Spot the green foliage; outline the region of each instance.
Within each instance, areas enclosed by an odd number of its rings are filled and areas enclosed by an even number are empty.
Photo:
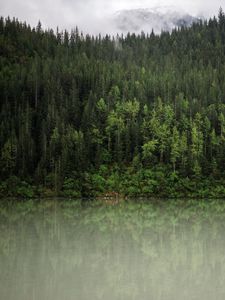
[[[180,155],[180,146],[179,142],[180,140],[179,133],[176,127],[174,125],[173,129],[171,141],[171,161],[173,165],[174,173],[175,171],[175,169],[176,163]]]
[[[108,177],[107,175],[107,179],[106,184],[107,190],[105,191],[110,191],[119,192],[120,190],[121,182],[121,178],[118,171],[117,167],[114,167],[111,171],[109,175]]]
[[[63,190],[62,190],[64,195],[67,196],[74,198],[78,198],[81,197],[81,189],[79,181],[75,179],[70,178],[66,178],[64,181],[63,186]]]
[[[225,177],[224,167],[225,161],[225,77],[222,71],[225,67],[224,13],[220,10],[218,18],[194,24],[189,28],[184,28],[156,36],[134,35],[118,36],[117,40],[121,48],[115,47],[115,40],[109,37],[93,37],[81,35],[78,30],[64,33],[43,30],[40,25],[33,29],[15,19],[1,19],[0,26],[0,166],[0,194],[31,197],[35,194],[45,193],[49,195],[64,194],[72,197],[93,196],[109,191],[114,191],[129,195],[174,195],[205,195],[204,190],[212,194],[223,194],[222,184]],[[199,186],[199,182],[205,182],[206,178],[210,178],[211,187]],[[35,191],[26,181],[37,187]],[[217,190],[214,185],[218,184]]]
[[[153,153],[156,149],[157,144],[158,144],[157,140],[154,140],[150,141],[146,143],[142,146],[143,152],[143,158],[146,159],[151,158],[153,154]]]
[[[1,169],[3,174],[10,174],[13,172],[16,165],[16,149],[17,147],[15,143],[13,143],[9,140],[7,140],[4,145],[1,152]]]
[[[28,198],[32,198],[34,196],[34,192],[32,187],[27,183],[25,182],[23,180],[17,188],[16,193],[18,197]]]
[[[101,98],[97,103],[97,109],[102,113],[106,112],[107,108],[106,104],[103,98]]]
[[[93,189],[98,193],[104,192],[105,190],[106,184],[106,180],[99,174],[93,174],[91,178],[92,186]]]
[[[0,197],[9,197],[13,196],[21,198],[31,198],[35,196],[35,192],[33,187],[28,183],[25,181],[20,181],[20,179],[19,178],[15,176],[11,176],[5,181],[0,184]]]

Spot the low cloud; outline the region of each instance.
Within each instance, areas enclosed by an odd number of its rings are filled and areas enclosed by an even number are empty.
[[[3,16],[17,17],[20,21],[25,21],[35,27],[40,19],[41,20],[43,27],[56,29],[57,25],[61,29],[67,29],[69,30],[77,25],[82,30],[91,34],[106,33],[115,33],[116,27],[113,26],[111,21],[114,15],[117,11],[125,9],[146,8],[173,6],[174,9],[184,11],[192,15],[197,16],[201,15],[206,17],[213,16],[218,14],[219,7],[222,7],[225,11],[225,4],[224,0],[179,0],[133,0],[132,2],[127,0],[115,0],[113,1],[101,0],[21,0],[0,0],[1,14]]]

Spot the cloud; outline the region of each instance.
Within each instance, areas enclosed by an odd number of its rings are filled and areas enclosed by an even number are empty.
[[[100,32],[105,33],[107,32],[112,33],[115,29],[110,21],[114,13],[118,10],[140,8],[150,8],[158,6],[174,6],[178,10],[182,10],[194,15],[203,15],[207,17],[217,15],[220,5],[225,10],[225,0],[159,0],[106,0],[0,0],[1,14],[5,17],[9,16],[11,17],[16,16],[20,21],[25,21],[35,27],[39,20],[41,20],[43,27],[56,29],[57,25],[61,29],[70,29],[78,25],[83,31],[96,34]]]

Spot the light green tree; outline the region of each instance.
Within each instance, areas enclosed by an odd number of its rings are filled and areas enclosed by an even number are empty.
[[[176,126],[173,127],[171,142],[171,158],[170,158],[172,163],[174,172],[176,171],[176,163],[180,155],[180,136]]]

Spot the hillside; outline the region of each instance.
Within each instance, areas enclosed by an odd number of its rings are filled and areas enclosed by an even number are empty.
[[[36,194],[82,196],[89,197],[114,192],[130,196],[168,196],[172,197],[189,196],[207,197],[214,196],[225,197],[225,174],[224,169],[225,159],[225,14],[220,10],[218,17],[186,27],[162,33],[159,37],[153,33],[137,35],[129,34],[113,38],[108,36],[85,36],[76,29],[70,33],[64,32],[43,31],[40,22],[35,29],[15,19],[0,19],[0,191],[2,195],[32,196]]]

